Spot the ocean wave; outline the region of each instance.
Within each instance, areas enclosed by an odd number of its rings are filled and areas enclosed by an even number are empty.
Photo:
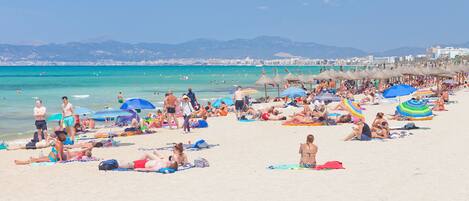
[[[84,95],[72,95],[73,98],[78,99],[85,99],[90,97],[90,95],[86,94]]]

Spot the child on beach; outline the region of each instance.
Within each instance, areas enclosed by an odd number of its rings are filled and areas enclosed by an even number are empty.
[[[314,137],[311,133],[310,135],[308,135],[306,139],[306,143],[302,144],[300,144],[299,152],[300,156],[300,166],[306,168],[312,168],[316,167],[316,156],[318,149],[318,148],[314,143]]]

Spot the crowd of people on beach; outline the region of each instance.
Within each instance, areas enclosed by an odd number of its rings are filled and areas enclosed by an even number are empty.
[[[208,126],[208,119],[214,117],[224,117],[233,112],[237,121],[281,121],[283,125],[300,125],[317,126],[344,124],[351,123],[355,125],[350,134],[345,137],[344,141],[353,140],[368,141],[374,139],[389,139],[391,131],[388,120],[410,120],[396,113],[387,118],[384,113],[378,112],[371,124],[367,123],[363,117],[355,116],[343,100],[348,100],[355,107],[362,110],[365,105],[377,105],[384,99],[381,94],[387,89],[396,85],[405,84],[419,89],[430,88],[431,94],[435,97],[432,109],[434,111],[446,111],[445,104],[450,103],[449,95],[457,87],[468,87],[467,83],[456,85],[444,84],[433,78],[417,78],[419,79],[397,80],[391,80],[387,82],[372,80],[366,80],[359,84],[353,80],[348,80],[337,82],[331,79],[317,82],[316,87],[309,90],[301,83],[290,83],[288,87],[295,85],[306,92],[304,96],[288,96],[271,99],[267,97],[263,101],[267,102],[271,101],[278,104],[270,104],[266,107],[256,107],[249,95],[245,94],[241,86],[237,86],[230,101],[221,100],[215,105],[210,101],[203,103],[199,102],[193,90],[190,88],[178,98],[171,90],[164,94],[163,108],[148,113],[140,118],[138,115],[130,120],[123,132],[138,134],[160,128],[178,129],[182,128],[184,134],[190,133],[193,128],[203,128]],[[77,131],[95,127],[92,118],[81,119],[74,111],[74,106],[69,101],[67,96],[62,96],[61,115],[58,126],[54,128],[54,132],[48,132],[47,111],[41,100],[37,98],[33,111],[36,130],[34,140],[37,148],[52,146],[50,152],[47,156],[33,157],[27,160],[15,160],[15,164],[22,165],[43,162],[58,162],[92,157],[93,148],[102,147],[104,142],[80,142],[76,140]],[[129,162],[119,163],[119,168],[133,169],[141,171],[153,171],[163,168],[169,168],[176,169],[189,163],[182,143],[178,143],[173,148],[173,153],[167,156],[157,152],[146,153],[137,160]],[[300,166],[313,169],[316,165],[316,156],[318,148],[314,143],[314,136],[309,133],[305,143],[300,145],[299,151],[300,157]],[[122,91],[117,93],[117,101],[120,105],[126,101]],[[428,97],[416,96],[411,100],[429,102]],[[289,115],[283,114],[284,108],[293,108],[294,113]],[[329,100],[322,100],[318,97],[326,95],[336,98]],[[435,84],[438,89],[431,89]]]

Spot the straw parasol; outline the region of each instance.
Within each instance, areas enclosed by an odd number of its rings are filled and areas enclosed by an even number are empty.
[[[261,75],[257,81],[254,83],[257,85],[262,85],[264,86],[265,96],[266,101],[267,99],[267,85],[271,84],[275,84],[274,81],[267,76],[264,71],[263,71]]]
[[[277,86],[278,96],[279,98],[280,94],[280,86],[284,81],[284,80],[278,72],[276,68],[274,71],[275,71],[275,75],[273,79],[272,78],[273,83]]]

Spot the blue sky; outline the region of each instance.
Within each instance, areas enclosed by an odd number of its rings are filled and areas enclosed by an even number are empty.
[[[469,1],[465,0],[235,0],[229,1],[221,0],[68,0],[0,0],[0,43],[28,43],[33,41],[58,42],[80,41],[101,37],[127,42],[153,42],[176,43],[199,38],[205,38],[225,40],[239,38],[250,38],[262,35],[280,36],[299,41],[315,42],[323,44],[354,47],[370,51],[374,51],[406,46],[417,46],[424,47],[437,43],[459,43],[469,41]]]

